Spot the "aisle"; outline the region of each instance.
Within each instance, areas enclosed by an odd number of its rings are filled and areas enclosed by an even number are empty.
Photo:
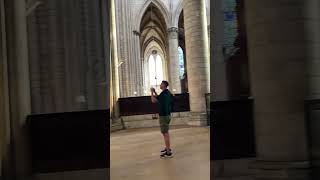
[[[150,129],[145,129],[131,130],[116,132],[111,134],[111,180],[209,180],[210,168],[209,135],[210,129],[206,127],[196,127],[194,128],[185,128],[173,129],[171,130],[172,146],[174,153],[174,158],[170,159],[160,159],[159,156],[160,150],[164,147],[162,138],[158,128]]]

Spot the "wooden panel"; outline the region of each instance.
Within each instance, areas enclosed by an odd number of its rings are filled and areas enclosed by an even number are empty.
[[[135,97],[121,98],[119,99],[120,115],[123,116],[141,115],[146,114],[154,114],[158,112],[158,109],[157,104],[153,104],[151,101],[151,97],[149,96],[144,96],[140,97]],[[176,94],[174,97],[174,112],[181,112],[190,111],[189,100],[189,94],[185,93],[186,94]]]
[[[307,126],[308,140],[308,144],[310,152],[310,155],[312,167],[312,178],[315,179],[319,179],[320,177],[320,158],[319,154],[320,144],[320,101],[319,99],[317,100],[312,100],[306,101],[306,116]]]
[[[72,112],[51,114],[34,115],[28,116],[27,121],[29,130],[32,156],[32,168],[35,173],[58,172],[62,171],[81,170],[101,168],[109,168],[109,126],[109,110],[99,110],[95,111]]]
[[[211,102],[211,110],[212,116],[210,117],[211,125],[211,139],[210,137],[211,145],[211,160],[236,159],[243,158],[256,157],[255,148],[255,139],[253,117],[253,100],[244,100],[223,101],[217,102]]]

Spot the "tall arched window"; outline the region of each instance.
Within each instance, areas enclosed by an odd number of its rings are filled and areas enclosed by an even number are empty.
[[[153,86],[159,86],[161,83],[163,79],[163,69],[162,60],[160,56],[161,55],[150,55],[149,60],[149,75],[150,85]]]
[[[182,79],[185,72],[184,59],[184,55],[183,50],[179,45],[178,49],[179,65],[179,75],[180,79]]]

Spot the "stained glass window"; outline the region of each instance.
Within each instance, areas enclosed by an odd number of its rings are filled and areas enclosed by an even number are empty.
[[[179,65],[179,75],[180,79],[182,79],[185,72],[184,59],[183,49],[179,46],[178,49]]]
[[[238,19],[236,10],[237,2],[236,0],[225,0],[223,6],[224,4],[224,48],[223,46],[224,51],[224,55],[226,60],[227,60],[232,56],[233,56],[238,49],[239,48],[234,46],[236,45],[234,44],[238,35]]]

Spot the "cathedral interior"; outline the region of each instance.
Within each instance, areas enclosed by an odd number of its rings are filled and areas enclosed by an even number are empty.
[[[320,43],[320,1],[315,0],[148,0],[0,0],[0,180],[108,180],[197,180],[320,180],[320,52],[318,48]],[[155,88],[155,92],[161,93],[160,85],[163,80],[169,81],[169,90],[173,95],[174,103],[171,114],[170,134],[174,155],[172,159],[159,159],[159,150],[164,147],[159,128],[158,104],[152,103],[150,88]]]

